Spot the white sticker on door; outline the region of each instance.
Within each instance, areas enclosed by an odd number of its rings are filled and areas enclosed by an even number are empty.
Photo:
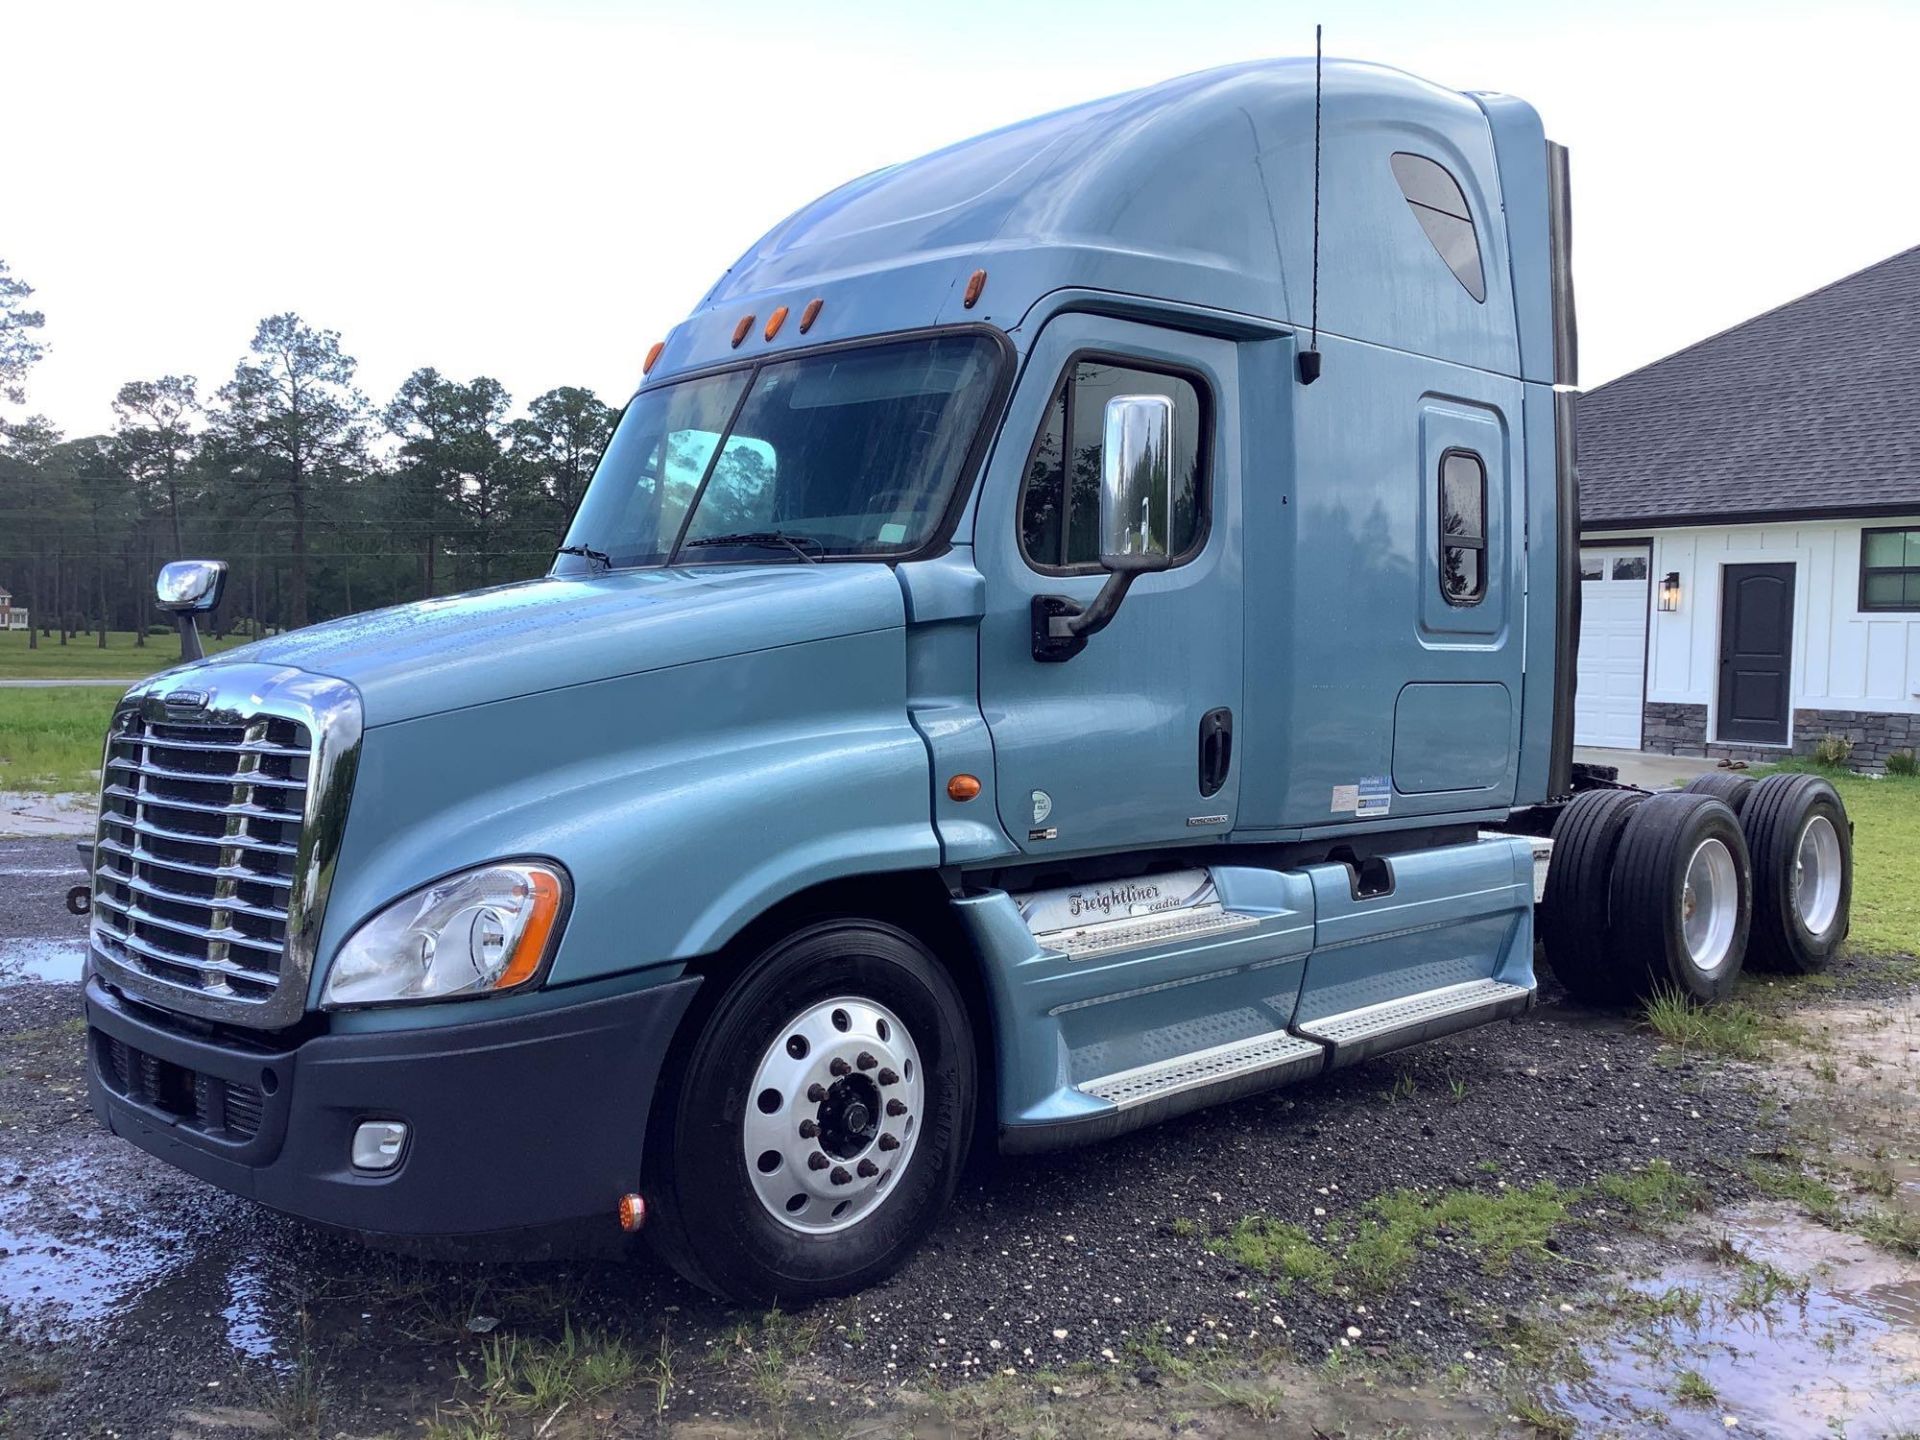
[[[1357,788],[1356,816],[1360,818],[1388,816],[1390,809],[1391,787],[1386,777],[1382,776],[1363,777]]]
[[[1359,801],[1359,787],[1355,785],[1337,785],[1332,788],[1330,813],[1354,813],[1357,809]]]

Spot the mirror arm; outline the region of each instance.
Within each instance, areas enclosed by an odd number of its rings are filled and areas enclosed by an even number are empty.
[[[1035,595],[1031,601],[1032,653],[1036,662],[1064,662],[1081,653],[1090,637],[1105,628],[1113,618],[1138,575],[1170,568],[1164,556],[1126,557],[1131,563],[1110,560],[1108,577],[1090,605],[1084,606],[1070,597],[1059,595]]]
[[[1050,629],[1054,635],[1075,638],[1084,641],[1105,628],[1110,623],[1135,579],[1142,571],[1132,569],[1112,571],[1090,606],[1077,615],[1056,617],[1051,620]]]
[[[195,613],[190,611],[176,613],[180,642],[181,662],[186,663],[204,659],[204,649],[198,632]]]

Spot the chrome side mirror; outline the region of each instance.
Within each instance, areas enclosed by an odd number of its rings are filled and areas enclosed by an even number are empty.
[[[194,617],[214,610],[222,599],[228,571],[227,562],[214,560],[172,561],[162,567],[155,583],[157,605],[175,615],[181,638],[181,658],[184,663],[205,658]]]
[[[157,604],[163,609],[177,614],[207,612],[217,607],[223,594],[228,568],[226,562],[210,560],[186,560],[167,563],[159,572],[155,585]]]
[[[1115,572],[1165,569],[1168,565],[1173,493],[1171,454],[1174,406],[1171,398],[1159,395],[1127,395],[1108,399],[1103,414],[1102,480],[1099,500],[1102,567]]]
[[[1122,395],[1108,399],[1103,412],[1102,470],[1099,497],[1100,561],[1109,578],[1088,607],[1061,595],[1036,595],[1031,603],[1032,653],[1036,661],[1057,662],[1071,659],[1085,647],[1088,639],[1109,624],[1135,579],[1141,574],[1168,569],[1172,561],[1169,549],[1173,515],[1173,401],[1161,395]]]

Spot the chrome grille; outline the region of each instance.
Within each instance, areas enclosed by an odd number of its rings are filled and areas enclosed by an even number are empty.
[[[313,752],[307,726],[283,716],[262,716],[237,724],[148,719],[135,713],[110,739],[106,755],[93,893],[96,941],[117,948],[133,967],[166,981],[238,999],[263,1000],[280,984],[287,939],[288,909]]]
[[[107,739],[94,863],[92,923],[93,967],[103,980],[155,1005],[261,1028],[291,1024],[304,1012],[321,921],[358,761],[362,728],[359,697],[345,682],[288,669],[238,663],[197,669],[186,676],[160,676],[131,692],[116,711]]]

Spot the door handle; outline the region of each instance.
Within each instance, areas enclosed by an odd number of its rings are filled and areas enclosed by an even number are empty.
[[[1231,769],[1233,718],[1230,708],[1222,707],[1208,711],[1201,719],[1199,729],[1199,790],[1202,797],[1210,797],[1223,788]]]

